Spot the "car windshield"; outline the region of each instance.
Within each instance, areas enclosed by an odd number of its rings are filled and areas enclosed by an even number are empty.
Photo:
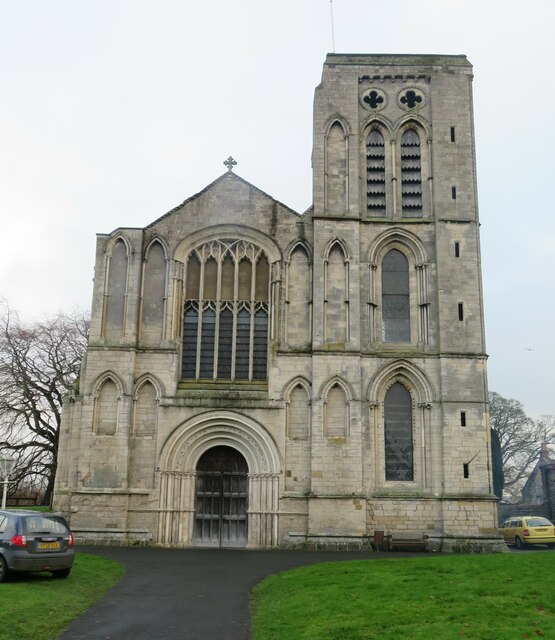
[[[534,518],[528,518],[526,522],[527,522],[527,526],[531,527],[535,527],[552,526],[551,522],[548,520],[544,518],[538,517]]]
[[[67,528],[60,520],[44,516],[40,516],[29,516],[24,518],[23,525],[24,533],[28,535],[31,534],[43,533],[52,534],[64,534],[68,532]]]

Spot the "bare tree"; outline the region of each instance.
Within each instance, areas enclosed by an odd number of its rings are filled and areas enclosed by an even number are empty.
[[[542,442],[549,442],[555,440],[555,416],[544,416],[539,420],[534,420],[526,415],[522,403],[513,399],[507,399],[494,392],[489,393],[489,406],[490,424],[499,440],[501,451],[504,479],[503,493],[513,499],[519,499],[521,490],[534,465],[538,460]]]
[[[52,496],[57,462],[58,443],[63,399],[78,378],[80,366],[86,347],[89,324],[88,317],[82,312],[76,311],[68,315],[60,312],[56,316],[32,323],[23,323],[15,312],[4,303],[0,309],[0,453],[9,453],[17,460],[12,477],[15,488],[22,485],[36,487],[37,491],[44,492],[44,503],[49,504]]]

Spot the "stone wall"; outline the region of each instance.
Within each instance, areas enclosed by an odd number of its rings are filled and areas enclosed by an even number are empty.
[[[314,103],[314,207],[302,216],[230,171],[143,229],[123,228],[98,236],[90,340],[78,390],[66,405],[62,426],[55,504],[71,516],[73,526],[97,539],[103,531],[123,538],[146,529],[155,544],[186,546],[194,544],[196,462],[212,446],[230,446],[242,453],[249,469],[248,502],[248,547],[255,548],[294,544],[364,546],[375,532],[434,536],[435,544],[464,548],[461,538],[490,540],[496,526],[496,504],[492,493],[474,148],[471,96],[472,68],[464,56],[333,56],[328,56]],[[268,270],[268,293],[263,304],[268,316],[267,378],[247,380],[183,373],[181,358],[194,337],[185,340],[183,324],[188,278],[199,290],[207,260],[194,263],[194,251],[219,252],[225,243],[238,242],[264,255]],[[389,338],[385,331],[384,257],[394,250],[404,255],[402,306],[403,340]],[[385,441],[386,395],[398,383],[408,394],[404,428],[411,455]],[[379,209],[369,207],[368,136],[374,131],[384,138],[383,166]],[[402,478],[386,474],[386,446],[394,447],[400,467],[411,466]],[[407,132],[419,142],[408,155],[402,141]],[[218,280],[209,304],[219,304]],[[240,300],[228,301],[237,315]],[[212,263],[215,275],[225,268]]]

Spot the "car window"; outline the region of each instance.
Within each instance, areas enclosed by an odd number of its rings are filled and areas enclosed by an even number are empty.
[[[509,528],[511,526],[511,522],[512,521],[508,520],[503,523],[502,528]]]
[[[0,534],[4,533],[8,523],[8,519],[7,516],[0,516]]]
[[[526,520],[527,524],[529,527],[533,527],[552,526],[551,522],[545,518],[539,517],[535,517],[537,518],[530,518]]]
[[[64,534],[68,531],[66,526],[61,521],[45,516],[29,516],[24,518],[23,529],[25,534],[43,533],[60,534]]]
[[[519,528],[523,527],[523,524],[521,519],[519,519],[515,521],[515,527]]]

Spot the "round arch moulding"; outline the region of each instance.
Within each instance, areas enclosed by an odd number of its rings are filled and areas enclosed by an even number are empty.
[[[274,474],[281,473],[281,460],[276,446],[268,432],[254,420],[241,414],[227,411],[212,411],[191,418],[174,430],[163,447],[160,458],[160,471],[194,472],[201,455],[214,446],[229,446],[240,452],[246,458],[250,474]]]
[[[416,264],[421,264],[427,262],[427,258],[426,251],[420,239],[415,235],[409,231],[400,227],[394,227],[379,234],[372,242],[368,250],[367,259],[370,264],[377,264],[379,256],[390,245],[397,243],[404,245],[412,252]]]

